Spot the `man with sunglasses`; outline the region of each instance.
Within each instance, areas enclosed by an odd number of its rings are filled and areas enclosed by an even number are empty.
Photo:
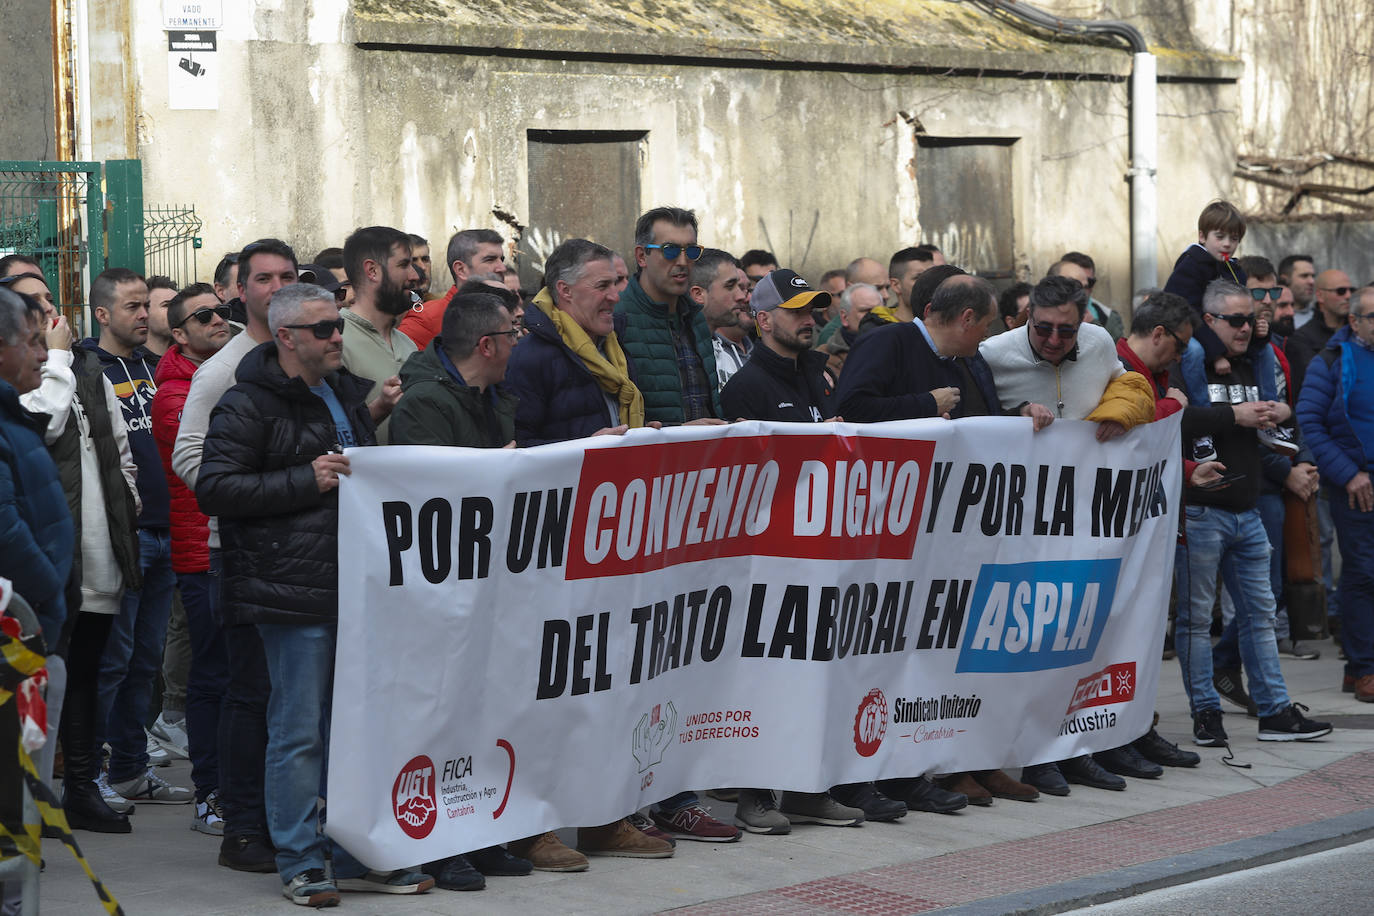
[[[323,786],[325,735],[337,624],[338,485],[350,466],[344,448],[375,444],[375,426],[364,399],[371,383],[342,368],[342,319],[332,293],[312,284],[295,284],[274,293],[267,318],[273,338],[250,351],[238,366],[236,383],[219,402],[208,429],[195,493],[203,509],[219,517],[224,556],[221,607],[226,624],[257,626],[270,674],[266,763],[266,810],[284,895],[294,903],[319,906],[338,904],[340,890],[416,894],[434,887],[432,878],[405,869],[388,872],[372,871],[322,834],[318,806]],[[332,877],[325,872],[325,857],[332,848]]]
[[[1233,479],[1224,487],[1189,486],[1185,510],[1187,539],[1176,571],[1179,595],[1175,643],[1194,721],[1194,741],[1201,746],[1222,746],[1229,740],[1222,723],[1219,695],[1214,684],[1214,668],[1210,632],[1218,569],[1234,601],[1239,651],[1250,678],[1250,693],[1258,712],[1260,741],[1314,740],[1332,731],[1330,724],[1307,719],[1289,699],[1280,666],[1274,630],[1275,603],[1270,566],[1271,547],[1258,506],[1262,468],[1258,430],[1288,420],[1292,410],[1282,401],[1261,400],[1256,379],[1257,363],[1248,354],[1254,329],[1255,301],[1245,287],[1225,280],[1214,280],[1203,295],[1204,320],[1221,343],[1231,371],[1222,375],[1211,363],[1206,366],[1206,400],[1195,400],[1183,411],[1183,441],[1210,435],[1220,460]]]
[[[213,285],[198,282],[176,293],[166,305],[166,317],[172,344],[159,361],[154,380],[158,388],[152,403],[153,433],[166,475],[170,494],[171,560],[185,610],[190,644],[190,663],[186,687],[186,728],[195,794],[192,830],[217,836],[223,836],[223,815],[219,800],[219,767],[218,734],[221,702],[228,680],[227,660],[217,609],[218,594],[211,581],[208,519],[200,510],[194,494],[172,471],[171,456],[193,375],[201,365],[231,340],[230,306],[221,303]]]
[[[688,294],[692,264],[704,253],[697,241],[697,220],[694,212],[675,207],[660,207],[640,215],[635,228],[635,258],[640,272],[630,280],[615,309],[626,316],[625,330],[619,339],[638,370],[638,385],[644,396],[646,420],[672,425],[721,417],[713,339],[701,308]]]
[[[1294,397],[1300,397],[1304,375],[1313,358],[1325,348],[1336,331],[1346,326],[1350,308],[1351,296],[1355,288],[1347,273],[1340,270],[1332,269],[1321,272],[1316,279],[1315,295],[1317,308],[1313,318],[1297,330],[1288,341],[1287,354],[1292,369]]]
[[[223,629],[229,673],[223,709],[220,799],[224,814],[224,835],[218,860],[224,867],[251,872],[274,872],[274,852],[269,840],[263,799],[266,717],[270,680],[260,637],[252,625],[226,625]],[[294,250],[279,239],[267,238],[249,244],[238,254],[236,284],[245,312],[245,328],[195,371],[184,405],[171,459],[174,473],[192,490],[196,487],[211,412],[226,391],[235,384],[235,373],[244,357],[257,346],[273,338],[268,323],[269,302],[277,291],[298,281],[298,265]],[[211,587],[219,583],[220,545],[217,519],[208,511]]]

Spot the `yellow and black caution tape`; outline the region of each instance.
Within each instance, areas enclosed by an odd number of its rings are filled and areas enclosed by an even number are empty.
[[[42,823],[57,831],[60,839],[69,849],[91,882],[103,909],[112,916],[123,916],[123,910],[90,867],[72,833],[59,800],[39,776],[31,757],[21,743],[16,739],[18,757],[26,785],[35,801]],[[25,823],[19,823],[0,822],[0,860],[23,855],[36,865],[40,863],[41,825]],[[17,639],[0,638],[0,673],[12,674],[17,670],[25,679],[41,668],[45,660],[43,656]],[[12,698],[13,692],[0,688],[0,706]],[[7,681],[14,684],[13,677]]]

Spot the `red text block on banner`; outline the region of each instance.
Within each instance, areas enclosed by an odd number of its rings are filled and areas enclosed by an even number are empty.
[[[1124,703],[1132,700],[1135,694],[1136,674],[1136,662],[1128,662],[1109,665],[1101,670],[1078,681],[1066,714],[1088,707]]]
[[[861,436],[785,435],[725,438],[590,450],[583,457],[566,568],[567,579],[626,575],[708,558],[757,555],[819,559],[910,558],[921,523],[935,443],[929,441]]]

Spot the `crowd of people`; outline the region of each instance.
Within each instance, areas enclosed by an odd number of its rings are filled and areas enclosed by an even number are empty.
[[[1181,411],[1185,468],[1172,633],[1200,747],[1226,744],[1221,698],[1257,716],[1259,740],[1313,740],[1331,731],[1288,697],[1278,659],[1317,657],[1287,630],[1283,494],[1318,510],[1329,555],[1336,531],[1344,561],[1340,589],[1324,583],[1347,661],[1343,689],[1374,702],[1374,286],[1356,288],[1340,269],[1316,270],[1312,256],[1234,258],[1246,225],[1233,205],[1210,203],[1164,289],[1138,292],[1128,319],[1094,297],[1095,261],[1083,252],[1068,252],[1039,280],[998,291],[923,244],[826,272],[815,287],[762,249],[738,256],[701,245],[693,212],[664,206],[641,215],[625,256],[587,239],[569,238],[546,258],[540,289],[521,291],[502,236],[486,228],[456,232],[445,250],[452,286],[434,297],[429,242],[391,227],[363,227],[303,265],[283,240],[262,238],[221,260],[210,283],[177,284],[114,266],[93,279],[88,297],[99,334],[79,341],[56,307],[40,262],[19,253],[0,260],[0,572],[36,610],[48,649],[50,738],[37,765],[51,779],[59,740],[63,807],[73,829],[128,834],[135,804],[189,805],[193,829],[219,838],[218,863],[231,869],[279,873],[287,899],[315,907],[338,904],[340,891],[480,890],[487,876],[586,870],[589,856],[670,857],[679,840],[721,842],[789,832],[795,823],[843,826],[1070,792],[1070,783],[1111,791],[1200,761],[1153,730],[1114,750],[1024,768],[921,775],[805,793],[754,787],[711,791],[736,805],[730,822],[716,818],[688,791],[609,824],[579,827],[574,849],[552,832],[402,870],[375,871],[324,836],[319,824],[337,614],[337,492],[352,447],[386,444],[510,448],[680,424],[714,425],[745,419],[814,423],[1001,415],[1027,417],[1038,432],[1063,419],[1096,422],[1099,441]],[[157,770],[174,755],[191,760],[191,786],[172,785]]]

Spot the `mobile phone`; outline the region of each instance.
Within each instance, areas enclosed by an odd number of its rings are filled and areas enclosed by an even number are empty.
[[[1218,489],[1239,481],[1245,479],[1247,475],[1240,472],[1224,472],[1217,480],[1207,483],[1196,485],[1196,489],[1209,490]]]

